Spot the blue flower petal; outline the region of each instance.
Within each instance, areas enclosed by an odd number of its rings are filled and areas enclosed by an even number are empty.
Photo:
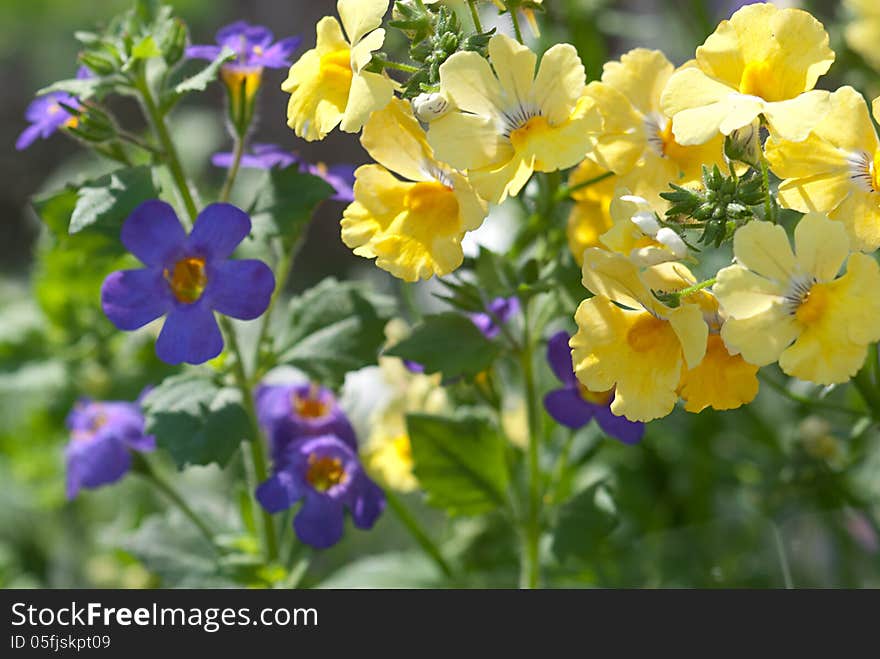
[[[562,425],[574,429],[582,428],[591,420],[596,413],[598,406],[583,400],[576,389],[566,388],[553,391],[547,394],[544,399],[545,408],[550,416]]]
[[[112,272],[104,281],[101,290],[101,303],[103,311],[112,323],[120,330],[135,330],[167,313],[173,307],[173,299],[166,282],[158,269],[139,269]]]
[[[308,494],[302,507],[296,516],[293,525],[298,538],[303,542],[319,549],[327,548],[339,542],[343,534],[344,526],[344,508],[342,502],[320,494]]]
[[[605,433],[613,437],[626,444],[637,444],[643,437],[645,430],[645,426],[643,423],[630,421],[624,417],[614,415],[608,407],[601,407],[596,414],[596,421]]]
[[[71,441],[66,450],[67,473],[66,494],[68,499],[73,499],[82,487],[92,488],[118,481],[131,467],[131,456],[124,444],[111,432],[97,434],[93,439]]]
[[[218,57],[222,51],[222,46],[206,45],[194,45],[186,48],[185,55],[188,59],[200,59],[212,61]]]
[[[223,339],[211,309],[201,302],[190,305],[177,305],[168,315],[156,344],[156,353],[161,360],[173,365],[182,363],[199,364],[218,356],[223,350]]]
[[[280,471],[275,474],[257,488],[256,497],[263,508],[270,513],[276,513],[288,508],[303,497],[303,492],[298,485],[294,475],[286,471]]]
[[[210,260],[221,260],[229,257],[250,232],[251,228],[251,222],[249,216],[243,211],[232,204],[222,203],[216,203],[208,206],[199,214],[188,240],[188,253],[201,255]]]
[[[567,385],[576,385],[577,381],[573,368],[571,350],[569,346],[570,335],[564,331],[560,331],[555,334],[548,340],[547,353],[547,359],[550,366],[557,378],[563,383]]]
[[[225,315],[242,320],[249,320],[257,318],[265,312],[271,299],[275,286],[275,279],[272,270],[260,260],[235,260],[216,263],[212,266],[209,276],[209,284],[205,294],[209,299],[211,306],[217,311]]]
[[[157,200],[149,200],[139,205],[123,224],[120,237],[124,246],[147,266],[165,267],[179,255],[186,241],[186,234],[172,206],[165,202]]]
[[[350,505],[352,519],[356,527],[362,529],[370,529],[384,510],[386,502],[384,492],[371,480],[363,472],[359,472],[352,486],[352,498]]]

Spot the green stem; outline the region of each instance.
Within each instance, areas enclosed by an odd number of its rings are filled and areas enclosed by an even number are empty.
[[[118,135],[120,139],[135,146],[140,149],[154,155],[160,155],[161,151],[136,135],[125,130],[119,129],[118,131]]]
[[[268,336],[271,325],[271,319],[277,300],[281,297],[286,283],[291,271],[296,251],[295,247],[283,255],[277,265],[276,270],[276,285],[271,297],[270,302],[262,318],[260,331],[257,343],[257,349],[255,374],[255,378],[262,377],[262,373],[260,361],[260,352],[264,343]]]
[[[762,187],[764,194],[765,219],[770,222],[777,223],[775,208],[772,198],[769,179],[769,167],[766,159],[762,154],[761,159],[761,163]]]
[[[380,57],[374,56],[372,61],[379,64],[385,68],[389,68],[409,73],[416,73],[420,71],[420,68],[415,66],[389,60]]]
[[[251,484],[253,492],[259,483],[266,481],[268,477],[268,469],[264,449],[264,441],[260,430],[253,399],[242,359],[243,354],[238,343],[236,332],[227,318],[221,317],[221,323],[231,350],[234,356],[234,376],[242,397],[242,402],[249,420],[250,430],[248,444],[256,482]],[[278,557],[278,542],[273,518],[268,512],[260,507],[265,549],[268,561],[275,561]]]
[[[567,199],[575,192],[593,185],[602,181],[614,175],[614,173],[610,171],[570,186],[565,186],[559,189],[554,197],[554,201],[559,202]]]
[[[484,33],[480,18],[476,0],[468,0],[468,3],[474,26],[476,32],[480,34]]]
[[[872,344],[869,348],[868,355],[865,363],[858,373],[854,377],[852,381],[855,387],[867,405],[874,419],[880,420],[880,392],[876,383],[872,378],[872,373],[875,369],[874,363],[878,359],[877,348],[877,344]]]
[[[716,276],[675,292],[679,299],[687,297],[706,288],[713,286],[716,282]]]
[[[176,147],[167,127],[164,116],[161,112],[146,81],[145,77],[142,73],[137,80],[137,87],[140,93],[140,99],[148,120],[162,148],[165,162],[174,181],[191,223],[195,221],[198,211],[189,183],[184,173]]]
[[[235,138],[233,158],[232,164],[228,172],[220,194],[219,202],[227,202],[231,193],[232,188],[239,171],[242,158],[244,154],[246,141],[243,137],[237,136]]]
[[[453,579],[453,571],[436,545],[425,531],[412,513],[408,510],[400,499],[391,490],[386,489],[385,494],[386,500],[390,508],[428,557],[432,559],[445,576],[449,579]]]
[[[137,472],[149,481],[153,486],[170,500],[193,524],[208,542],[216,553],[216,547],[214,541],[214,534],[207,524],[201,518],[185,501],[179,493],[161,477],[160,477],[151,463],[144,456],[139,456],[137,463],[138,467]]]
[[[520,587],[532,589],[539,587],[540,579],[540,565],[539,548],[541,529],[541,508],[542,500],[539,449],[541,441],[541,414],[536,389],[533,364],[533,352],[525,303],[522,310],[524,329],[523,345],[520,355],[524,381],[529,433],[527,454],[528,474],[528,513],[524,529],[524,547]]]
[[[524,44],[524,41],[519,21],[519,17],[516,8],[508,8],[508,12],[510,16],[513,25],[516,38],[521,44]]]

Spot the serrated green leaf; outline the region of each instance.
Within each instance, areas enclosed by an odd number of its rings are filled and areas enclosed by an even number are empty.
[[[267,173],[263,183],[258,189],[250,208],[257,234],[266,239],[276,237],[282,238],[287,249],[294,243],[304,227],[309,221],[318,205],[335,194],[333,187],[322,178],[308,174],[299,172],[297,164],[283,169],[272,169]]]
[[[339,282],[331,277],[291,301],[281,337],[278,342],[279,362],[297,367],[326,386],[337,386],[342,382],[346,373],[375,363],[379,351],[385,340],[384,327],[394,312],[394,301],[390,298],[372,293],[363,285],[350,282]]]
[[[451,515],[474,515],[490,511],[504,504],[509,477],[505,456],[504,441],[485,419],[476,417],[452,418],[422,414],[409,414],[407,418],[407,427],[412,449],[415,474],[426,493],[428,504],[444,509]]]
[[[93,229],[117,238],[123,223],[136,207],[145,201],[158,197],[158,191],[154,183],[151,168],[145,166],[119,170],[84,185],[79,189],[76,206],[71,216],[68,230],[70,234],[76,234],[86,229]]]
[[[36,213],[56,237],[65,237],[68,233],[68,227],[78,199],[78,190],[74,187],[68,187],[61,190],[36,197],[31,201]]]
[[[236,57],[236,53],[228,47],[224,47],[220,54],[211,62],[196,74],[183,80],[162,94],[161,101],[162,108],[166,110],[173,106],[183,95],[192,92],[205,90],[207,86],[216,80],[221,67],[226,62]]]
[[[497,356],[499,350],[498,346],[486,338],[474,324],[466,317],[454,312],[449,312],[427,317],[414,327],[409,337],[398,343],[385,353],[389,355],[416,362],[424,366],[426,373],[442,372],[445,379],[450,379],[464,375],[472,376],[489,368]]]
[[[122,82],[121,78],[114,76],[109,76],[105,77],[97,77],[81,79],[77,78],[58,81],[41,89],[37,93],[38,97],[52,92],[62,91],[78,98],[79,100],[84,101],[111,89],[118,82]]]
[[[598,482],[576,495],[561,507],[553,536],[552,550],[559,560],[563,561],[570,557],[576,558],[590,556],[595,550],[597,544],[617,526],[618,517],[607,488],[603,482]]]
[[[200,374],[189,373],[168,378],[148,394],[143,402],[147,433],[155,435],[158,445],[169,453],[179,469],[191,464],[203,465],[215,462],[222,466],[227,463],[249,431],[249,422],[238,392],[233,389],[220,387],[210,379]]]

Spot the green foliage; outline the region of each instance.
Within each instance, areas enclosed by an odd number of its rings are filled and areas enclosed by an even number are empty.
[[[445,379],[449,380],[461,376],[473,376],[490,367],[499,353],[498,345],[487,339],[468,318],[452,311],[427,317],[414,327],[410,335],[387,351],[386,354],[415,362],[424,366],[426,374],[442,372]]]
[[[557,558],[561,561],[571,558],[582,558],[595,552],[597,543],[601,542],[618,525],[618,515],[606,486],[599,481],[577,494],[560,508],[556,525],[554,530],[552,549]]]
[[[331,277],[301,295],[291,300],[277,344],[278,363],[291,365],[303,370],[316,380],[328,386],[337,386],[341,384],[346,373],[376,362],[378,353],[385,340],[384,327],[394,311],[393,300],[371,292],[365,285],[351,282],[339,282]]]
[[[161,98],[161,106],[163,110],[167,111],[185,95],[191,92],[204,91],[208,85],[217,79],[220,69],[224,63],[235,57],[235,52],[228,48],[224,48],[219,55],[196,74],[186,78],[169,89],[163,92]]]
[[[148,394],[143,403],[147,432],[156,436],[158,446],[169,452],[180,470],[188,465],[227,464],[241,442],[249,433],[248,419],[237,390],[218,386],[214,381],[198,373],[187,373],[182,375],[170,377]]]
[[[499,434],[485,419],[477,417],[450,418],[423,414],[409,414],[407,418],[407,427],[412,447],[415,474],[426,493],[429,504],[443,509],[451,515],[474,515],[491,511],[505,503],[509,476],[505,456],[505,443]]]
[[[142,202],[159,197],[159,193],[150,167],[139,167],[119,170],[81,186],[78,191],[76,205],[71,215],[68,230],[69,234],[76,234],[89,228],[118,239],[122,224]]]
[[[258,188],[250,207],[250,212],[255,228],[255,233],[264,239],[280,238],[285,250],[290,249],[299,237],[320,203],[330,198],[334,192],[332,186],[319,177],[299,172],[297,164],[283,169],[273,169],[266,173],[264,181]]]

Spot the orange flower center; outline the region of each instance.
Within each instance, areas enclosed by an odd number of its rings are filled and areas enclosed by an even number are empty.
[[[306,475],[306,479],[311,486],[316,490],[320,492],[325,492],[335,486],[345,482],[347,475],[339,458],[329,457],[321,457],[311,454],[308,459],[308,469]]]
[[[297,415],[302,418],[312,418],[310,419],[322,418],[328,415],[329,411],[329,405],[318,397],[318,388],[312,384],[307,394],[303,396],[298,393],[293,393],[293,404]]]
[[[542,137],[552,130],[551,126],[545,117],[539,115],[531,118],[524,124],[511,132],[509,138],[512,145],[517,151],[523,150],[530,140],[537,139]]]
[[[331,51],[321,56],[320,63],[320,71],[327,85],[346,89],[350,87],[353,74],[351,66],[351,54],[349,49],[339,49],[341,50]]]
[[[795,315],[798,321],[805,325],[812,325],[819,321],[823,316],[828,306],[830,300],[830,296],[827,285],[823,284],[814,284],[810,289],[797,309]]]
[[[186,304],[191,304],[199,300],[207,285],[207,276],[205,270],[205,259],[200,257],[187,257],[177,262],[171,271],[166,268],[163,272],[164,277],[168,283],[176,299],[180,302]]]
[[[629,345],[635,352],[647,352],[653,349],[663,341],[665,335],[669,329],[667,322],[648,313],[644,313],[639,316],[627,332],[626,338]]]
[[[777,78],[777,73],[771,63],[764,60],[750,62],[745,66],[740,80],[739,89],[740,93],[759,97],[770,102],[785,100],[785,96],[781,91],[781,86]]]

